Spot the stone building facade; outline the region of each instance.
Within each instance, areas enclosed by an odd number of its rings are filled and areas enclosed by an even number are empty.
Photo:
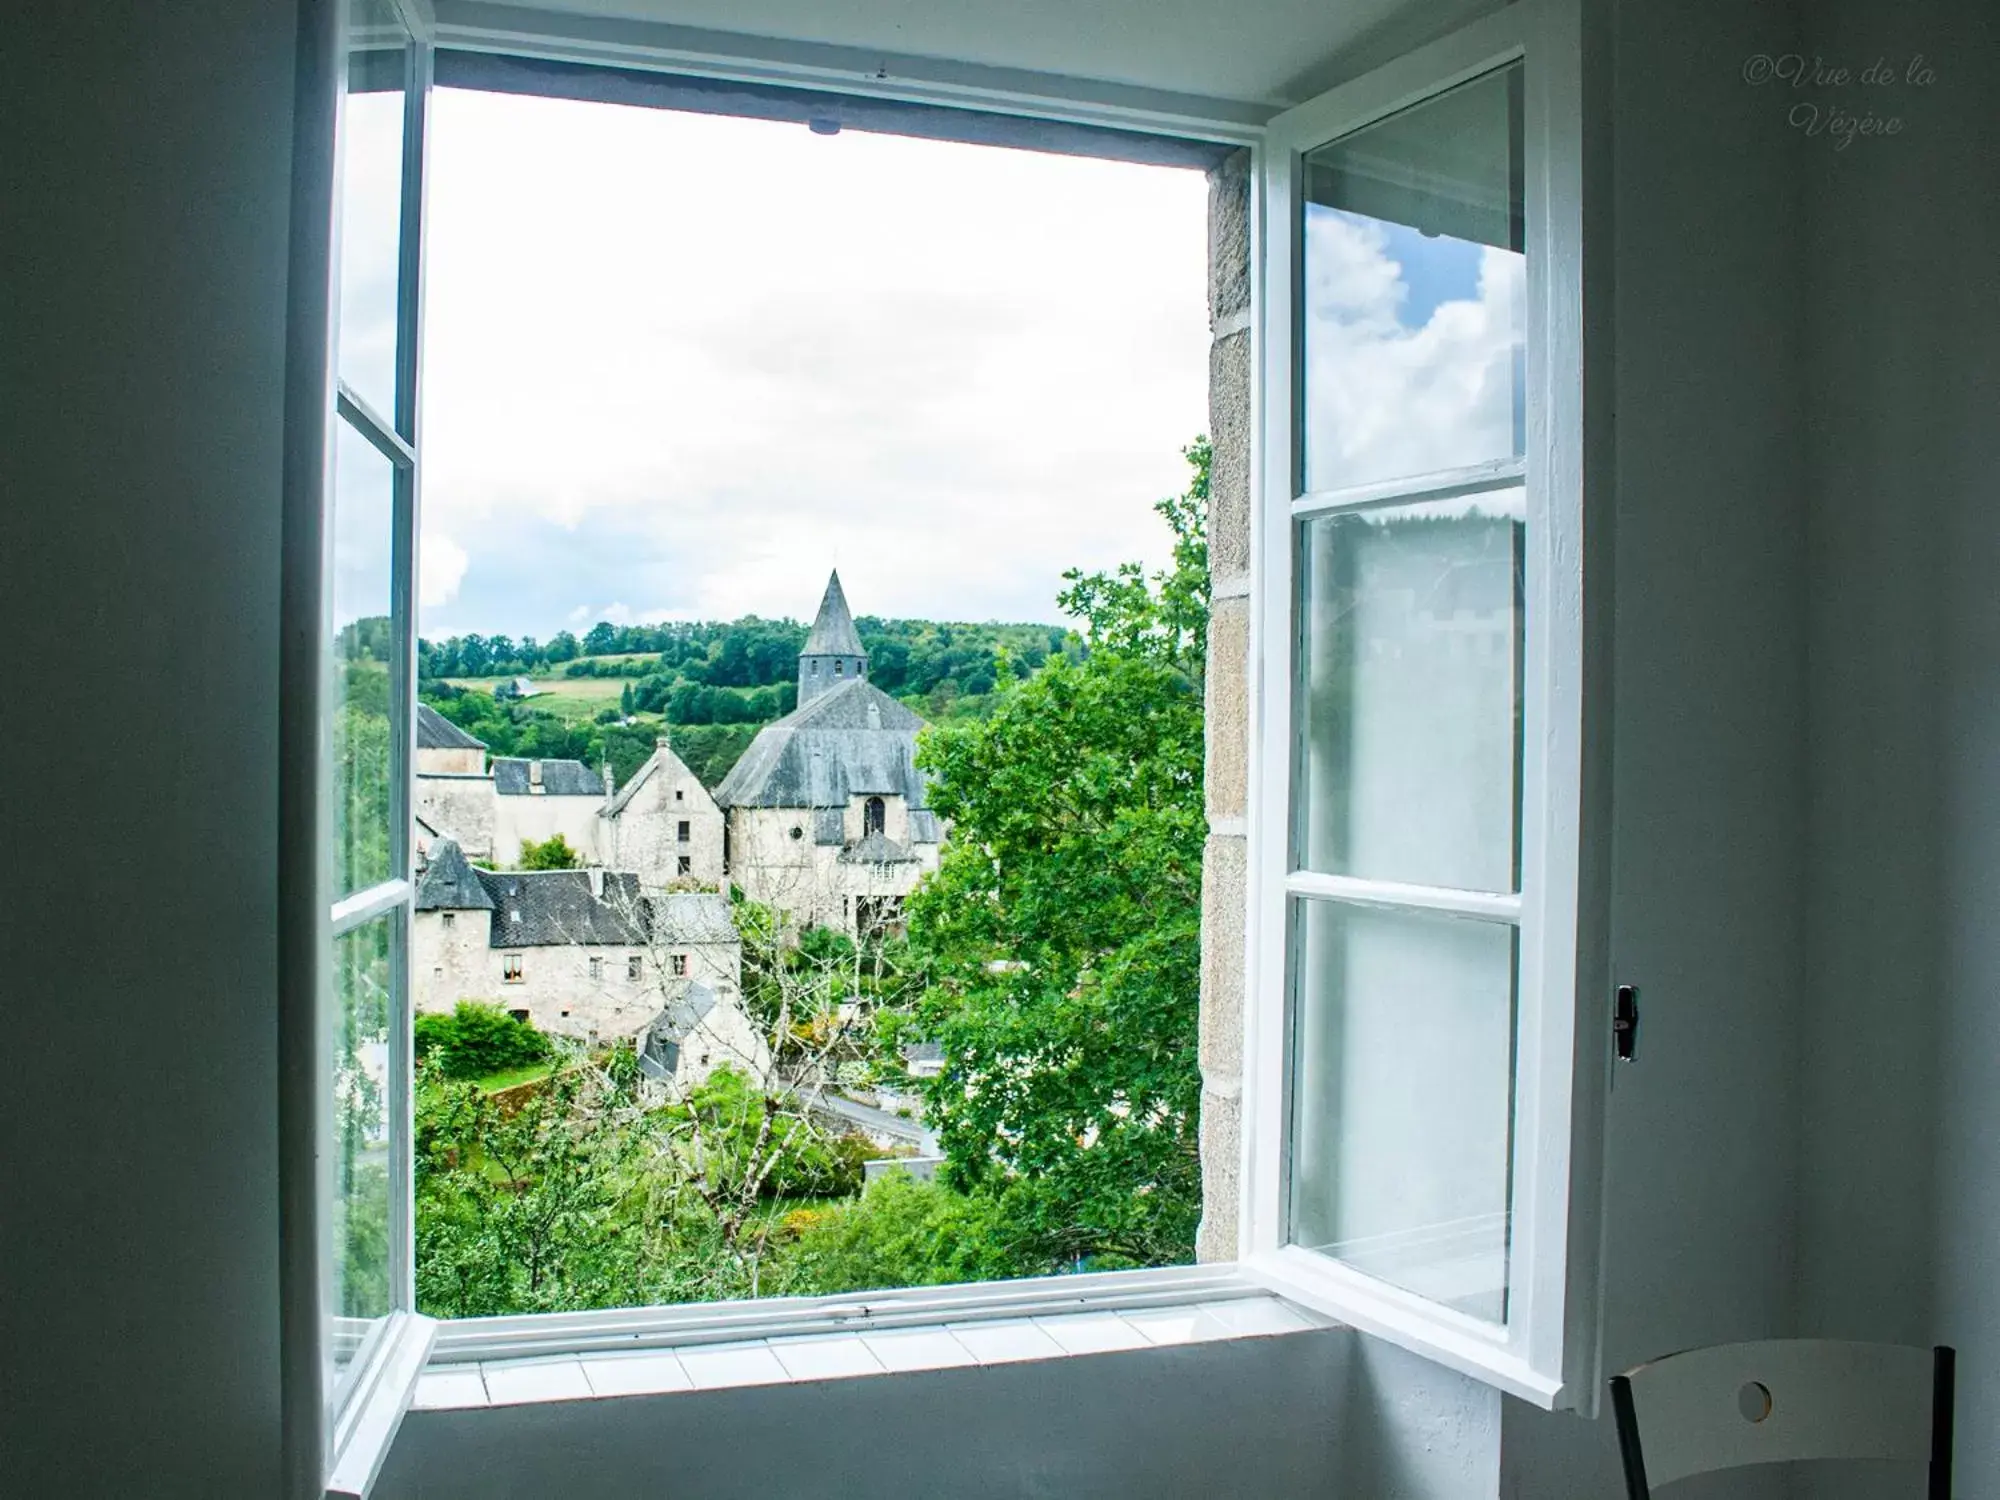
[[[635,874],[650,888],[685,879],[715,886],[724,874],[724,817],[714,798],[661,737],[653,754],[618,791],[613,788],[608,771],[594,772],[577,761],[495,757],[487,764],[487,747],[425,704],[418,707],[415,801],[420,856],[435,834],[450,838],[469,859],[493,866],[519,863],[522,845],[562,835],[586,865],[604,866]]]
[[[916,738],[925,721],[867,680],[867,660],[836,573],[831,577],[799,662],[799,708],[762,730],[715,792],[727,821],[728,878],[753,899],[783,909],[805,923],[863,932],[899,924],[903,902],[923,875],[936,868],[944,829],[927,802],[925,777],[915,766]]]
[[[725,1062],[761,1078],[769,1070],[769,1051],[742,1008],[740,939],[726,898],[713,892],[651,892],[633,875],[591,870],[499,873],[474,867],[451,839],[438,839],[418,889],[412,936],[413,993],[417,1012],[448,1012],[462,999],[497,1004],[549,1034],[588,1043],[630,1040],[642,1049],[664,1039],[677,1053],[677,1082],[691,1085]]]

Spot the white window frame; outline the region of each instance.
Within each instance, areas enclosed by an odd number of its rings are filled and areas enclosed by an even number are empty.
[[[1515,1201],[1534,1210],[1515,1254],[1530,1250],[1533,1275],[1516,1283],[1532,1312],[1497,1343],[1434,1307],[1277,1243],[1271,1195],[1282,1178],[1283,937],[1272,943],[1268,915],[1284,905],[1265,871],[1273,793],[1290,773],[1284,733],[1272,739],[1271,704],[1288,713],[1290,600],[1273,615],[1271,589],[1289,590],[1290,472],[1271,484],[1273,455],[1292,441],[1268,393],[1290,390],[1289,366],[1273,367],[1274,328],[1289,338],[1289,279],[1272,276],[1268,193],[1276,161],[1324,125],[1313,144],[1438,91],[1453,57],[1468,77],[1525,51],[1531,302],[1542,342],[1531,343],[1528,478],[1543,494],[1580,495],[1579,45],[1576,0],[1529,0],[1281,116],[1256,103],[912,57],[888,59],[833,46],[691,31],[668,23],[491,7],[474,0],[394,0],[426,46],[820,90],[832,96],[968,108],[1038,120],[1169,135],[1249,149],[1253,190],[1253,694],[1250,905],[1246,945],[1247,993],[1241,1262],[836,1297],[517,1316],[441,1324],[432,1360],[447,1363],[998,1317],[1184,1304],[1275,1290],[1304,1306],[1393,1340],[1542,1405],[1590,1405],[1594,1395],[1601,1064],[1609,1037],[1588,1003],[1598,976],[1582,956],[1565,985],[1553,923],[1544,923],[1532,1058],[1523,1057],[1534,1111],[1520,1110],[1527,1168]],[[408,1353],[419,1341],[393,1328],[380,1341],[403,1356],[371,1363],[370,1397],[345,1426],[353,1487],[328,1494],[364,1494],[409,1397]],[[291,1473],[319,1464],[320,1434],[295,1393],[308,1371],[317,1402],[317,1338],[287,1336],[287,1431]],[[296,1330],[305,1306],[317,1317],[317,1275],[288,1240],[287,1306]],[[1529,601],[1530,611],[1571,608],[1578,652],[1589,646],[1596,627],[1575,590]],[[299,159],[326,152],[314,133],[336,106],[301,97]],[[1579,956],[1601,951],[1595,903],[1568,901]],[[291,1181],[319,1143],[295,1115],[290,1137]],[[308,232],[324,161],[296,189]],[[339,11],[339,0],[305,0],[308,31]],[[288,479],[288,518],[322,503],[317,483],[304,501]],[[318,564],[288,552],[288,579]],[[338,92],[339,78],[310,80]]]
[[[1594,592],[1586,612],[1584,504],[1581,35],[1575,0],[1524,0],[1277,117],[1268,125],[1260,165],[1259,292],[1261,483],[1255,504],[1252,651],[1255,670],[1241,1239],[1243,1269],[1281,1294],[1544,1407],[1595,1408],[1604,1032],[1599,1018],[1605,901],[1586,842],[1606,825],[1585,807],[1586,746],[1595,736],[1581,687],[1598,665],[1604,631]],[[1527,513],[1520,895],[1485,896],[1298,871],[1292,857],[1296,538],[1302,521],[1372,503],[1446,498],[1525,484]],[[1295,896],[1517,921],[1520,935],[1507,1323],[1484,1322],[1289,1242],[1287,1188],[1292,971],[1289,909]],[[1528,339],[1526,452],[1522,458],[1322,493],[1304,493],[1296,299],[1305,153],[1516,61],[1522,65]]]

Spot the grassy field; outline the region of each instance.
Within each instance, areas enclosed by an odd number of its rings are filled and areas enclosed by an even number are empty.
[[[479,1089],[489,1094],[546,1077],[553,1073],[559,1064],[555,1059],[512,1069],[499,1071],[477,1079]]]
[[[589,718],[604,707],[616,707],[627,680],[615,678],[587,678],[542,677],[531,679],[539,691],[526,701],[529,706],[569,718]],[[452,678],[446,680],[461,688],[492,692],[497,685],[510,683],[515,679],[508,677]]]

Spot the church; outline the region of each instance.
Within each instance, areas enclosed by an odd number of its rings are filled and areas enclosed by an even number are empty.
[[[831,575],[798,664],[798,708],[762,729],[714,794],[725,821],[726,864],[730,878],[750,898],[788,911],[801,921],[864,935],[900,926],[903,902],[924,874],[936,869],[944,830],[927,803],[925,775],[915,766],[916,740],[926,721],[868,681],[868,661],[836,571]]]

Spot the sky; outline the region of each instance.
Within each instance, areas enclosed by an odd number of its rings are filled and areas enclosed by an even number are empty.
[[[1151,505],[1187,482],[1181,448],[1206,427],[1206,184],[1198,172],[698,115],[446,90],[433,99],[425,309],[421,633],[548,636],[606,621],[809,616],[836,566],[858,615],[1053,622],[1064,569],[1166,563],[1170,537]],[[1412,474],[1519,452],[1524,261],[1517,254],[1312,203],[1306,212],[1303,316],[1308,490]],[[347,382],[386,411],[393,350],[396,98],[364,94],[350,100],[343,213],[341,363]],[[337,468],[335,608],[386,597],[386,462],[362,456]]]
[[[1170,537],[1151,505],[1187,483],[1181,448],[1206,428],[1206,184],[1198,172],[873,135],[579,102],[440,91],[433,101],[425,297],[421,632],[432,639],[468,631],[542,637],[596,622],[810,615],[836,565],[857,614],[1052,622],[1063,569],[1167,561]],[[342,356],[349,378],[386,385],[381,296],[361,266],[382,237],[360,199],[388,200],[390,183],[366,178],[395,125],[370,97],[351,113]]]

